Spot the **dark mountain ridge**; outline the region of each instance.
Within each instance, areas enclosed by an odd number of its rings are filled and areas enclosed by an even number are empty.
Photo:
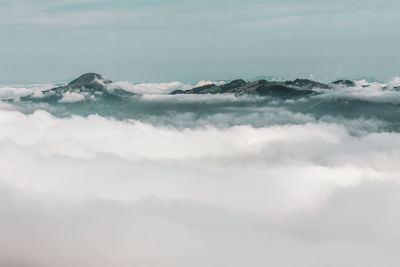
[[[229,93],[239,95],[248,94],[253,95],[270,96],[284,98],[293,98],[302,97],[319,94],[315,89],[333,89],[338,86],[346,87],[355,86],[355,82],[348,80],[339,80],[330,84],[326,84],[306,79],[297,79],[293,81],[268,81],[263,79],[250,82],[247,82],[241,79],[237,79],[223,85],[219,85],[211,84],[187,90],[176,90],[170,93],[173,95],[182,94],[220,94]]]
[[[21,98],[21,100],[34,100],[39,101],[42,99],[52,102],[53,101],[59,101],[63,98],[66,93],[73,93],[82,95],[87,100],[91,100],[99,98],[110,100],[115,100],[122,99],[125,97],[135,95],[134,93],[123,90],[119,88],[110,89],[106,86],[112,84],[112,81],[105,79],[100,75],[96,73],[87,73],[82,75],[65,86],[61,86],[50,89],[42,92],[42,97],[38,98],[34,98],[31,96]]]
[[[270,81],[263,79],[252,81],[246,81],[242,79],[237,79],[222,85],[210,84],[186,90],[176,90],[170,93],[171,95],[186,94],[224,94],[268,96],[285,99],[306,97],[320,94],[318,89],[333,89],[339,87],[348,87],[355,86],[354,82],[350,80],[340,80],[327,84],[307,79],[298,79],[291,81]],[[95,73],[86,73],[66,85],[53,88],[42,92],[42,97],[29,96],[21,98],[21,100],[43,101],[52,102],[62,102],[63,98],[66,94],[78,94],[85,98],[82,100],[108,100],[117,101],[136,94],[122,89],[111,86],[112,81],[104,78],[99,74]]]

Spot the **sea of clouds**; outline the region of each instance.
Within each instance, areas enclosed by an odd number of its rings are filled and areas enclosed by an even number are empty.
[[[390,122],[374,118],[345,118],[334,114],[321,117],[289,110],[282,102],[261,102],[269,104],[261,107],[258,98],[227,96],[204,96],[196,103],[194,96],[165,96],[156,85],[153,93],[138,98],[137,105],[175,105],[186,103],[190,107],[183,113],[147,114],[145,108],[141,115],[125,120],[99,114],[58,116],[57,110],[66,107],[31,106],[28,111],[9,103],[0,103],[0,266],[21,267],[198,266],[363,266],[398,266],[400,262],[398,251],[400,215],[400,133],[390,130]],[[222,105],[224,110],[210,111]]]

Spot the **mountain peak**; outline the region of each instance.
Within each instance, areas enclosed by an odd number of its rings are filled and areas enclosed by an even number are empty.
[[[103,81],[105,83],[111,83],[111,81],[107,80],[104,79],[100,74],[94,73],[87,73],[82,75],[68,84],[68,86],[73,87],[77,87],[89,85],[90,85],[94,83],[98,83],[95,81],[99,80]]]

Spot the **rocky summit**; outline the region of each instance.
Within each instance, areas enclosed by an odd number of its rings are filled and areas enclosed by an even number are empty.
[[[82,75],[65,86],[57,87],[43,92],[44,95],[62,96],[65,92],[83,93],[88,94],[96,94],[103,93],[107,91],[106,85],[112,83],[112,81],[104,79],[101,75],[94,73],[87,73]]]
[[[108,84],[112,83],[112,81],[104,79],[102,76],[96,73],[87,73],[82,75],[68,84],[68,87],[74,88],[85,87],[83,88],[102,87],[103,90],[104,88],[100,85]]]
[[[93,100],[97,99],[106,100],[119,100],[125,97],[134,95],[134,93],[128,92],[124,90],[117,88],[109,88],[108,85],[112,84],[112,81],[103,78],[100,74],[94,73],[86,73],[77,78],[66,85],[50,89],[42,92],[42,96],[40,98],[31,96],[21,98],[21,100],[41,101],[43,100],[47,102],[60,102],[66,95],[71,94],[78,96],[78,95],[84,100]]]

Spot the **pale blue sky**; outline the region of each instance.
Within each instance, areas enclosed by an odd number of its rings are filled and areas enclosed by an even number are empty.
[[[269,1],[253,0],[246,1],[228,0],[157,1],[153,0],[81,0],[52,1],[48,0],[0,0],[0,82],[49,82],[72,78],[84,72],[93,71],[101,73],[114,80],[147,81],[195,81],[205,79],[249,78],[264,75],[273,75],[284,78],[307,77],[311,75],[320,80],[330,80],[340,77],[354,78],[368,76],[386,80],[400,74],[400,0],[372,0],[318,0],[273,0]]]

